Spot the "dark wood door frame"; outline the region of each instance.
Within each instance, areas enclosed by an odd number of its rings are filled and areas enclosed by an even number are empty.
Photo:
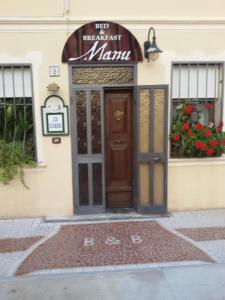
[[[134,177],[135,159],[135,147],[134,142],[135,144],[134,123],[134,92],[133,88],[124,87],[120,88],[108,88],[104,89],[105,123],[105,162],[106,184],[106,209],[109,213],[110,211],[117,212],[127,212],[136,210],[135,191],[135,181]],[[131,195],[131,199],[127,200],[122,205],[122,200],[120,205],[126,207],[108,207],[113,206],[113,202],[107,201],[107,189],[108,175],[107,165],[108,167],[107,159],[109,159],[107,153],[107,125],[106,114],[110,112],[105,111],[109,108],[109,103],[106,103],[106,101],[110,101],[110,94],[114,96],[116,101],[116,95],[127,98],[126,97],[127,94],[130,98],[128,103],[124,104],[126,108],[124,108],[129,110],[124,117],[128,116],[128,120],[126,120],[126,126],[128,126],[127,130],[129,131],[128,136],[130,133],[130,140],[128,143],[130,147],[130,154],[128,148],[128,159],[131,160],[127,162],[128,169],[130,167],[130,178],[128,179],[129,183],[128,184],[127,189],[122,187],[122,190],[124,190],[124,196],[129,198]],[[123,144],[123,133],[121,137],[120,133],[119,135],[121,138],[121,144]],[[129,189],[131,194],[129,197]],[[109,150],[109,144],[108,146],[108,152]],[[127,191],[127,196],[125,195]],[[123,194],[120,195],[123,197]],[[130,188],[129,186],[130,183]]]

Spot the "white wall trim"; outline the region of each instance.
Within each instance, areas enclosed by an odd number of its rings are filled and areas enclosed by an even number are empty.
[[[168,167],[184,167],[203,166],[224,166],[225,164],[225,157],[224,155],[220,157],[201,158],[188,158],[170,159],[168,161]]]
[[[110,21],[127,24],[136,24],[140,25],[151,24],[155,25],[156,24],[164,24],[169,25],[167,24],[186,25],[194,25],[192,24],[199,25],[225,25],[225,18],[166,18],[161,17],[145,19],[147,18],[140,19],[142,18],[111,18],[105,17]],[[66,24],[64,25],[73,24],[82,24],[101,19],[98,17],[91,17],[83,18],[64,16],[62,17],[0,17],[0,24],[8,24],[12,25],[19,24],[25,24],[29,25],[36,24],[41,25],[46,24],[44,25],[51,24]],[[66,5],[67,12],[69,8],[68,5]]]
[[[68,16],[65,11],[66,16],[60,17],[36,17],[32,18],[28,17],[0,17],[0,32],[72,32],[77,28],[85,24],[90,22],[99,20],[99,18],[72,18]],[[194,30],[203,31],[225,31],[225,19],[179,19],[175,18],[167,19],[160,18],[150,19],[126,19],[114,18],[109,20],[120,24],[126,27],[130,30],[135,31],[148,31],[150,25],[155,27],[155,29],[165,31],[177,30],[180,31],[196,31]]]

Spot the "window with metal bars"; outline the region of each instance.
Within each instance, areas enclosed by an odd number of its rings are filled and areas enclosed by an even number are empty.
[[[198,116],[197,118],[202,124],[207,125],[211,122],[217,126],[222,117],[223,95],[223,89],[224,67],[223,63],[218,62],[214,63],[210,62],[198,62],[200,63],[192,62],[182,62],[180,63],[173,63],[172,68],[172,84],[171,88],[172,100],[172,119],[175,120],[177,111],[176,108],[180,101],[186,100],[193,104],[196,112],[198,112],[192,116]]]
[[[0,65],[0,145],[4,145],[7,144],[13,151],[17,151],[17,149],[22,149],[22,152],[34,160],[36,160],[36,151],[34,129],[33,104],[32,72],[30,65]]]

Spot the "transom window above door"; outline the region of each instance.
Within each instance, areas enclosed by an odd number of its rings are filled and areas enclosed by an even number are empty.
[[[113,85],[125,85],[134,84],[135,82],[135,74],[134,65],[120,66],[116,65],[118,66],[103,66],[87,67],[89,66],[83,67],[73,67],[72,70],[72,83],[76,85],[96,85],[103,84],[104,86],[108,85],[112,86]]]
[[[180,101],[186,100],[193,104],[197,113],[199,120],[202,124],[207,125],[211,122],[217,125],[222,116],[223,94],[223,85],[224,67],[223,63],[202,62],[198,63],[194,62],[185,62],[180,63],[173,63],[172,68],[172,84],[171,88],[172,102],[172,115],[173,121],[176,117],[176,107],[179,105]]]

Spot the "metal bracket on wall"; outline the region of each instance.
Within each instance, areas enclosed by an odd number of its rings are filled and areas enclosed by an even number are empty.
[[[70,0],[64,0],[64,14],[63,12],[64,15],[69,13],[70,11]]]

